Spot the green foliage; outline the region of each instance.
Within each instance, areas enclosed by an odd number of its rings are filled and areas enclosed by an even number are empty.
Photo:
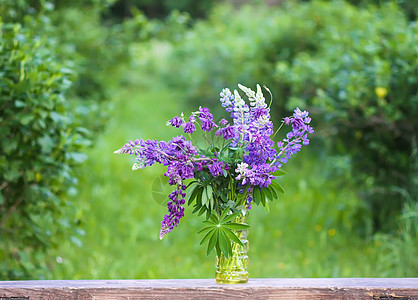
[[[218,100],[211,95],[235,81],[254,86],[254,78],[270,87],[275,98],[276,120],[288,109],[297,106],[308,108],[316,115],[314,120],[322,120],[317,136],[323,137],[334,153],[351,157],[353,175],[358,181],[365,200],[374,214],[374,229],[394,228],[393,220],[408,195],[412,195],[412,179],[415,175],[411,167],[414,138],[418,129],[418,123],[416,119],[418,98],[418,75],[416,61],[418,55],[417,28],[415,22],[409,22],[400,9],[392,2],[378,6],[356,7],[342,1],[313,1],[306,3],[287,3],[282,7],[274,9],[253,6],[249,6],[236,10],[229,6],[218,6],[206,21],[198,22],[174,48],[166,68],[165,80],[171,87],[184,90],[190,101],[207,103],[213,107]]]
[[[418,15],[418,7],[414,1],[406,0],[347,0],[349,3],[363,7],[367,8],[368,6],[373,5],[384,5],[388,3],[389,2],[394,2],[398,5],[403,9],[406,16],[412,21],[416,19]]]
[[[189,13],[194,18],[205,18],[215,3],[220,1],[218,0],[202,0],[198,1],[188,0],[178,0],[174,1],[168,0],[119,0],[113,4],[110,10],[112,16],[117,18],[132,17],[132,8],[140,9],[142,11],[149,17],[154,18],[164,18],[174,11],[179,11]]]
[[[222,212],[220,216],[214,212],[211,214],[210,218],[203,222],[206,226],[201,229],[198,233],[206,233],[200,243],[201,245],[207,242],[208,243],[207,252],[208,256],[214,248],[216,252],[219,258],[222,253],[226,258],[232,256],[232,243],[236,243],[241,246],[244,246],[236,234],[238,231],[243,230],[250,228],[250,225],[235,222],[231,222],[238,220],[243,217],[238,213],[228,214],[230,211],[229,207]]]
[[[276,62],[275,78],[283,87],[289,99],[288,107],[309,105],[319,110],[333,134],[324,137],[331,140],[335,153],[351,155],[353,173],[362,186],[364,198],[374,213],[374,228],[379,229],[395,228],[394,216],[399,212],[408,196],[412,194],[412,180],[415,175],[412,166],[413,145],[418,126],[416,118],[418,103],[418,74],[416,64],[418,53],[418,26],[408,22],[400,10],[394,4],[388,4],[379,8],[359,9],[340,2],[330,5],[318,2],[313,4],[300,10],[299,18],[312,20],[314,30],[309,34],[311,39],[317,41],[314,51],[306,50],[299,52],[289,61],[280,61]]]
[[[418,257],[418,202],[408,202],[403,207],[402,212],[398,218],[398,229],[396,233],[380,233],[375,235],[372,241],[377,249],[374,251],[379,260],[385,262],[388,266],[388,270],[382,270],[382,276],[394,276],[388,274],[390,273],[395,274],[396,277],[401,275],[407,277],[416,277],[418,273],[418,260],[415,258]]]
[[[76,193],[77,180],[72,169],[86,159],[85,148],[91,145],[94,135],[103,128],[106,122],[107,102],[118,82],[119,67],[130,62],[128,42],[144,38],[141,30],[147,20],[140,16],[126,22],[107,27],[101,24],[101,11],[107,7],[106,1],[97,1],[78,3],[79,9],[57,1],[58,10],[51,1],[2,0],[0,7],[1,25],[0,48],[0,105],[2,113],[0,117],[0,222],[0,279],[23,279],[44,277],[55,262],[47,254],[64,236],[76,244],[80,244],[79,235],[84,232],[76,228],[81,211],[68,200],[68,196]]]
[[[58,60],[54,44],[17,23],[1,23],[0,50],[1,93],[0,98],[1,115],[0,120],[0,238],[2,242],[0,246],[0,278],[28,278],[38,275],[39,268],[46,268],[50,262],[44,253],[51,244],[51,238],[60,235],[72,221],[71,209],[63,214],[67,204],[65,196],[77,181],[71,171],[71,167],[83,161],[87,156],[81,152],[89,142],[86,129],[78,125],[69,106],[66,92],[71,85],[73,71],[67,63]]]
[[[194,26],[174,48],[166,66],[165,81],[173,88],[178,88],[185,91],[186,95],[193,101],[204,103],[216,111],[218,100],[212,96],[218,93],[224,87],[233,82],[240,82],[247,86],[256,86],[255,78],[259,79],[264,84],[270,86],[266,80],[268,76],[261,71],[267,66],[264,57],[264,49],[270,48],[273,37],[271,35],[275,30],[275,25],[273,21],[273,17],[266,9],[260,8],[257,14],[253,14],[253,8],[245,7],[241,11],[236,11],[230,6],[221,6],[216,8],[207,21],[199,21]]]

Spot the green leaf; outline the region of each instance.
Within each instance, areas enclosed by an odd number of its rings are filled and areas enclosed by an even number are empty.
[[[188,201],[191,197],[194,191],[198,186],[198,184],[196,183],[192,183],[194,184],[189,185],[186,190],[186,194],[185,201],[188,202]]]
[[[25,114],[23,115],[19,118],[20,122],[22,125],[26,125],[30,123],[35,117],[34,115],[30,114]]]
[[[268,199],[272,201],[274,200],[274,198],[272,192],[271,192],[269,187],[265,187],[264,189],[263,187],[263,191],[265,195],[267,198]]]
[[[207,188],[204,188],[202,194],[202,206],[207,206],[208,200],[207,192]]]
[[[231,245],[229,240],[226,236],[224,232],[221,230],[219,230],[219,244],[221,252],[223,253],[225,257],[228,257],[233,254],[232,253]]]
[[[234,213],[230,215],[229,215],[221,221],[223,222],[221,223],[226,223],[231,221],[233,220],[241,214],[238,213]],[[228,208],[227,210],[229,210]]]
[[[214,212],[213,212],[210,217],[210,220],[215,224],[219,224],[219,220],[217,214]]]
[[[15,102],[14,102],[16,107],[21,108],[26,106],[26,103],[23,101],[19,100],[15,100]]]
[[[227,215],[230,210],[229,208],[228,208],[224,210],[221,215],[219,219],[221,222],[225,222],[224,220],[227,216]]]
[[[198,181],[194,180],[190,182],[189,182],[187,186],[186,185],[186,190],[189,190],[190,189],[192,185],[194,185],[198,184]]]
[[[228,224],[224,224],[223,226],[229,229],[234,230],[244,230],[250,228],[250,226],[245,224],[233,223],[226,223]]]
[[[261,197],[260,200],[262,205],[265,206],[266,206],[266,196],[263,190],[265,189],[260,189],[260,193]]]
[[[209,201],[210,205],[209,208],[215,210],[215,200],[212,196],[212,199],[211,197]]]
[[[196,203],[194,210],[191,212],[194,213],[198,212],[201,208],[202,206]]]
[[[3,174],[4,178],[8,181],[15,182],[17,178],[18,178],[22,175],[21,174],[18,169],[11,169],[9,170],[8,170]]]
[[[254,187],[253,194],[253,199],[255,203],[255,204],[259,205],[261,201],[261,196],[260,189],[258,187]]]
[[[206,206],[209,208],[213,207],[214,202],[213,199],[213,189],[211,185],[208,185],[205,190],[206,190],[206,194],[207,198]]]
[[[215,244],[215,246],[216,252],[218,257],[220,257],[222,252],[221,252],[219,244],[219,242]]]
[[[215,226],[212,225],[204,227],[197,232],[197,234],[198,234],[202,233],[207,232],[213,229],[214,227]]]
[[[203,238],[200,243],[200,245],[204,244],[205,242],[213,236],[216,230],[215,228],[211,228],[213,229],[206,233],[206,234]]]
[[[67,152],[66,154],[66,158],[70,159],[76,162],[76,163],[80,163],[84,161],[88,158],[87,154],[83,153],[75,152]]]
[[[202,192],[203,188],[199,186],[195,188],[194,189],[188,200],[188,204],[189,206],[193,203],[194,199],[196,199],[198,194]],[[188,195],[189,197],[189,194],[187,194],[186,197],[186,199]]]
[[[275,181],[272,181],[272,187],[274,187],[276,191],[277,191],[284,194],[284,192],[285,192],[283,188],[280,184]]]
[[[202,187],[202,192],[197,194],[196,199],[196,204],[199,204],[199,207],[202,206],[202,197],[203,189]]]
[[[216,222],[215,224],[210,218],[202,222],[205,224],[208,224],[208,226],[215,226],[219,223]]]
[[[240,246],[244,246],[240,239],[229,229],[224,227],[221,227],[223,231],[230,240],[240,245]]]
[[[202,206],[199,212],[198,211],[198,216],[202,215],[207,209],[207,207],[206,206]]]
[[[274,199],[278,199],[279,198],[274,188],[270,186],[268,187],[273,196]]]
[[[266,213],[269,213],[270,211],[269,205],[267,201],[264,207],[266,211]]]
[[[207,250],[207,255],[209,255],[215,246],[215,245],[218,241],[219,230],[218,232],[218,230],[214,230],[214,234],[210,237]]]
[[[285,171],[279,170],[275,172],[271,175],[278,177],[278,176],[282,176],[287,174]]]

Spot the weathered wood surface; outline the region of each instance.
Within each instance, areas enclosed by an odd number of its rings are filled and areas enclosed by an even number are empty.
[[[221,285],[215,283],[214,279],[142,280],[63,280],[41,281],[0,281],[0,300],[41,299],[151,299],[296,299],[369,299],[373,300],[380,299],[394,299],[399,300],[418,299],[418,278],[323,278],[305,279],[301,278],[285,279],[260,279],[250,279],[248,284],[232,285]]]

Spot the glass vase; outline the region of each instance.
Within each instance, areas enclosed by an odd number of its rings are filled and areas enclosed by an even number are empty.
[[[237,236],[240,240],[244,246],[242,246],[232,241],[231,240],[232,252],[232,256],[226,258],[222,253],[220,257],[216,256],[216,271],[215,275],[217,283],[224,284],[239,284],[248,282],[248,269],[249,259],[247,254],[249,247],[249,243],[247,237],[249,233],[248,229],[245,230],[233,231]],[[246,224],[247,218],[247,212],[245,211],[242,215],[237,218],[232,222],[242,224]]]

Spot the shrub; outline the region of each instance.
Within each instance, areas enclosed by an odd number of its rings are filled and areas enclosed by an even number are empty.
[[[171,12],[175,10],[188,13],[194,18],[205,18],[214,4],[220,0],[202,0],[198,1],[188,0],[179,0],[175,1],[167,0],[120,0],[115,2],[111,7],[110,12],[112,16],[117,18],[132,17],[132,6],[144,12],[147,16],[153,18],[164,18],[170,15]]]
[[[67,64],[56,59],[55,47],[53,43],[16,23],[1,23],[0,50],[1,89],[0,104],[2,113],[0,117],[0,228],[0,277],[6,279],[28,278],[38,275],[35,271],[47,267],[51,262],[44,253],[53,243],[53,239],[62,234],[73,220],[71,214],[62,213],[68,205],[65,196],[71,188],[77,182],[71,171],[72,167],[84,160],[85,156],[81,151],[90,142],[86,137],[86,129],[78,126],[65,94],[72,82],[72,71]]]
[[[192,102],[199,99],[199,103],[207,103],[216,110],[218,99],[214,99],[213,95],[219,93],[222,88],[233,82],[241,82],[255,86],[255,78],[264,84],[271,86],[267,79],[274,69],[274,65],[264,57],[271,51],[272,42],[276,25],[275,14],[260,6],[255,15],[252,7],[243,7],[240,11],[235,11],[233,6],[217,6],[206,21],[197,21],[193,28],[184,34],[182,39],[175,45],[163,72],[164,80],[168,85],[178,88],[183,91]],[[229,20],[227,25],[224,21]]]
[[[414,23],[409,23],[401,11],[392,3],[379,8],[359,9],[342,2],[329,4],[315,2],[300,11],[298,18],[311,21],[315,29],[311,37],[317,41],[315,51],[300,51],[291,61],[280,61],[276,63],[275,79],[288,91],[289,107],[308,104],[320,110],[322,115],[326,117],[333,134],[327,136],[336,154],[351,154],[353,176],[362,184],[363,197],[374,214],[374,229],[385,229],[394,228],[394,215],[400,211],[405,200],[412,197],[413,177],[413,145],[418,126],[416,119],[418,99],[418,75],[416,67],[418,29]]]
[[[146,19],[134,19],[127,22],[106,27],[100,23],[101,10],[107,6],[98,1],[80,10],[59,3],[62,7],[55,11],[53,3],[44,1],[4,0],[0,8],[1,24],[0,49],[0,105],[1,109],[0,122],[0,236],[0,279],[19,279],[38,278],[47,274],[47,270],[53,266],[54,260],[47,255],[48,249],[53,248],[64,235],[79,244],[77,235],[83,232],[77,229],[79,209],[73,206],[68,196],[76,193],[77,180],[72,169],[87,157],[83,152],[91,144],[95,134],[103,128],[106,121],[106,106],[114,88],[118,83],[118,67],[129,62],[129,41],[140,36],[140,27],[146,24]]]

